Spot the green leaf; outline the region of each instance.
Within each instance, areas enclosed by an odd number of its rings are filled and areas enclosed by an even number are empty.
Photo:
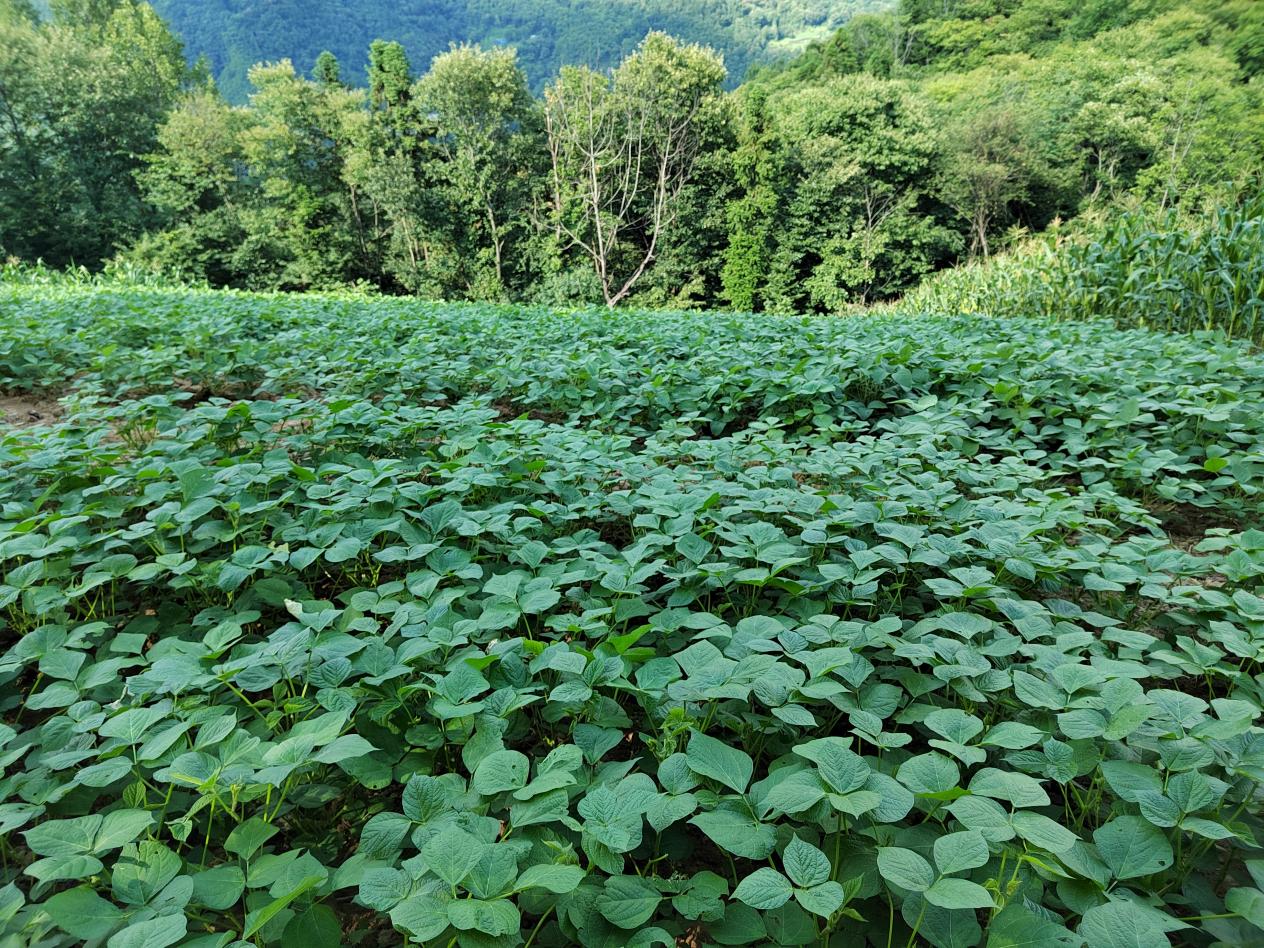
[[[338,948],[342,943],[342,933],[337,914],[329,906],[321,904],[312,904],[291,918],[283,931],[281,938],[281,948]]]
[[[183,914],[163,916],[133,924],[111,936],[107,943],[108,948],[167,948],[183,939],[187,930],[187,921]]]
[[[1020,903],[1010,903],[995,916],[988,927],[986,948],[1079,948],[1081,941],[1067,929],[1032,911]]]
[[[486,845],[469,833],[455,827],[448,827],[441,831],[422,847],[421,856],[427,866],[440,878],[452,886],[458,886],[472,870],[482,857]]]
[[[1173,857],[1172,848],[1166,836],[1157,828],[1139,816],[1121,816],[1095,830],[1093,837],[1099,853],[1117,879],[1127,879],[1150,875],[1168,868],[1172,865]]]
[[[956,763],[950,758],[937,752],[930,752],[907,759],[899,768],[896,774],[896,779],[915,794],[926,795],[946,792],[958,787],[961,774]]]
[[[87,941],[104,938],[127,917],[124,912],[86,886],[80,886],[53,895],[43,903],[43,908],[58,926],[74,937]]]
[[[1225,904],[1227,909],[1238,914],[1257,928],[1264,929],[1264,893],[1257,889],[1241,887],[1229,890],[1225,896]]]
[[[518,932],[521,927],[521,918],[519,910],[512,902],[506,899],[498,899],[487,901],[476,899],[456,899],[447,903],[447,916],[453,927],[463,931],[475,930],[491,936],[500,936]]]
[[[1171,943],[1166,933],[1155,921],[1152,916],[1131,902],[1112,901],[1092,908],[1085,912],[1078,929],[1078,935],[1094,948],[1170,948]]]
[[[1049,805],[1050,801],[1048,796],[1037,780],[1025,774],[1003,771],[993,768],[983,768],[976,772],[969,784],[969,791],[977,795],[1007,801],[1017,807],[1040,807]]]
[[[930,864],[918,854],[909,849],[890,847],[880,847],[877,851],[877,864],[879,872],[884,880],[903,889],[915,892],[925,892],[934,881],[935,874]]]
[[[794,748],[794,753],[810,760],[817,764],[821,776],[837,794],[845,794],[864,786],[869,776],[870,768],[861,757],[849,749],[845,740],[835,737],[829,737],[809,741]]]
[[[245,928],[242,935],[243,940],[248,939],[260,930],[280,912],[298,897],[321,883],[327,877],[322,875],[312,875],[303,879],[290,891],[261,908],[247,914],[245,920]]]
[[[686,755],[689,768],[696,773],[715,780],[738,793],[744,792],[753,773],[753,761],[746,753],[695,730],[691,730]]]
[[[135,708],[124,711],[107,720],[98,730],[102,737],[117,738],[130,746],[139,743],[146,731],[152,726],[170,715],[170,701],[158,706],[146,708]]]
[[[924,892],[925,899],[932,904],[947,909],[977,909],[991,907],[993,903],[991,895],[982,886],[964,879],[947,877],[939,879]]]
[[[936,838],[933,847],[935,863],[940,873],[946,875],[984,866],[990,857],[987,841],[982,834],[976,831],[961,831]]]
[[[398,852],[412,827],[412,822],[406,817],[397,813],[388,811],[375,814],[366,822],[361,832],[359,851],[371,857],[384,858],[389,857]]]
[[[261,846],[274,836],[279,831],[276,826],[256,817],[252,817],[234,828],[229,834],[224,845],[224,850],[246,860],[251,859]]]
[[[511,750],[503,750],[491,753],[480,762],[475,770],[472,781],[472,788],[482,795],[489,796],[501,792],[520,789],[526,784],[530,762],[524,754]]]
[[[573,891],[582,882],[586,875],[585,871],[579,866],[569,865],[543,864],[528,867],[518,877],[515,888],[519,890],[534,888],[542,888],[557,894],[563,894]]]
[[[411,896],[393,907],[389,913],[392,923],[421,942],[437,937],[449,928],[449,920],[446,903],[431,895],[418,893]]]
[[[835,912],[845,901],[845,892],[841,884],[833,881],[826,881],[809,888],[795,888],[794,893],[794,898],[803,908],[814,914],[827,918]]]
[[[713,811],[698,814],[688,821],[697,827],[718,846],[735,855],[750,859],[763,860],[774,850],[775,832],[771,825],[757,821],[753,816],[735,809],[719,808]]]
[[[597,907],[603,917],[612,924],[622,929],[635,929],[640,927],[653,916],[662,898],[661,894],[646,880],[636,876],[612,876],[606,880],[604,890],[597,900]]]
[[[742,880],[733,892],[734,898],[754,908],[762,910],[778,908],[789,900],[793,894],[794,890],[790,882],[780,873],[769,867],[761,867]]]
[[[794,835],[783,853],[783,863],[786,873],[795,885],[801,887],[809,887],[821,884],[831,877],[831,864],[823,852]]]
[[[1010,822],[1020,837],[1033,845],[1056,854],[1061,854],[1070,850],[1079,839],[1075,834],[1056,821],[1040,814],[1028,811],[1018,811],[1013,814]]]
[[[105,815],[93,842],[93,853],[98,854],[120,847],[134,839],[154,822],[154,815],[144,810],[127,809],[113,811]]]
[[[193,901],[215,910],[226,910],[235,905],[240,899],[245,887],[245,877],[241,869],[234,865],[225,865],[199,872],[192,876],[194,887]]]

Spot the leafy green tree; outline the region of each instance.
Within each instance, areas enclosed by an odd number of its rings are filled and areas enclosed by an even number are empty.
[[[510,285],[522,275],[510,273],[514,249],[529,227],[533,191],[540,169],[538,159],[543,152],[539,114],[512,49],[483,50],[470,46],[458,46],[435,58],[428,72],[412,90],[420,109],[433,123],[434,144],[443,161],[441,173],[462,255],[475,263],[467,279],[470,295],[479,298],[505,298]]]
[[[38,23],[13,11],[0,19],[0,202],[0,245],[9,253],[58,265],[74,262],[94,266],[143,231],[152,221],[134,176],[155,142],[158,125],[176,97],[187,73],[179,43],[147,4],[121,0],[114,4],[58,5],[51,20]]]
[[[146,197],[163,216],[163,229],[142,238],[131,252],[131,257],[166,273],[177,273],[219,286],[256,284],[259,272],[272,272],[275,260],[262,261],[246,250],[252,246],[242,212],[256,199],[240,170],[244,166],[243,132],[254,118],[248,110],[228,106],[212,87],[194,90],[181,101],[158,132],[158,146],[139,176]]]
[[[342,82],[340,65],[335,55],[327,50],[318,55],[313,71],[313,78],[319,84],[326,86],[342,86]]]
[[[781,206],[768,273],[759,292],[766,308],[786,311],[809,309],[836,311],[850,303],[892,296],[943,261],[955,248],[954,236],[941,220],[932,184],[941,156],[929,109],[900,83],[860,75],[778,92],[768,100],[776,146],[782,156],[788,183],[782,190]]]

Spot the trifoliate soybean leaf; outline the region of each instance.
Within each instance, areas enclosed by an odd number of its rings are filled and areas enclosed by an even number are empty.
[[[826,794],[820,779],[814,771],[800,771],[791,774],[780,780],[768,790],[763,800],[765,811],[777,811],[788,814],[800,813],[810,808],[824,798]]]
[[[1172,800],[1162,793],[1150,790],[1145,790],[1138,793],[1137,803],[1143,817],[1149,822],[1157,826],[1167,828],[1176,826],[1180,822],[1182,815],[1181,808]]]
[[[375,858],[387,858],[398,852],[402,846],[412,827],[412,822],[406,817],[400,814],[387,811],[376,814],[367,821],[362,829],[358,851]]]
[[[42,906],[57,926],[76,938],[91,940],[104,938],[125,919],[125,913],[87,886],[80,886],[56,894],[47,899]]]
[[[757,909],[764,910],[777,908],[790,899],[794,891],[790,882],[780,873],[769,867],[761,867],[742,880],[733,892],[733,898]]]
[[[336,738],[312,757],[314,761],[326,764],[335,764],[374,752],[376,748],[364,738],[354,734],[347,734]]]
[[[952,910],[959,909],[978,909],[991,907],[994,903],[990,894],[983,886],[965,879],[948,877],[939,879],[925,891],[924,896],[928,902],[939,907]]]
[[[775,841],[775,832],[773,826],[756,820],[754,816],[735,807],[726,807],[699,814],[688,820],[719,846],[729,852],[745,858],[759,860],[766,859],[773,849]]]
[[[924,795],[943,793],[957,788],[960,780],[960,771],[956,763],[946,756],[937,752],[930,752],[912,757],[902,763],[896,774],[896,779],[915,794]]]
[[[1041,814],[1028,811],[1017,811],[1011,818],[1011,823],[1020,837],[1032,845],[1056,854],[1064,853],[1071,849],[1079,839],[1074,833],[1059,823]]]
[[[864,786],[870,773],[870,768],[860,756],[849,749],[845,740],[834,737],[827,737],[806,742],[795,747],[794,753],[815,762],[821,776],[836,793],[844,794]]]
[[[692,792],[676,796],[660,793],[651,803],[645,814],[647,821],[656,832],[661,832],[674,823],[691,815],[698,809],[698,799]]]
[[[786,874],[797,887],[810,887],[818,885],[829,879],[831,874],[831,865],[829,859],[820,850],[795,835],[787,845],[782,855]]]
[[[505,895],[510,891],[517,876],[517,855],[510,846],[486,845],[479,861],[462,882],[462,886],[478,899],[494,899]]]
[[[469,833],[455,827],[449,827],[441,831],[424,845],[421,851],[422,859],[432,872],[452,886],[457,886],[469,873],[481,858],[486,845]]]
[[[995,768],[982,768],[973,775],[968,788],[972,794],[1008,801],[1016,807],[1039,807],[1049,805],[1050,801],[1047,794],[1038,781],[1028,775],[1009,771],[1002,771]]]
[[[1103,778],[1114,793],[1125,801],[1136,803],[1143,792],[1162,793],[1162,783],[1158,772],[1152,767],[1132,762],[1110,760],[1102,763],[1100,767]]]
[[[454,928],[463,931],[476,931],[493,936],[500,936],[518,932],[521,926],[521,918],[519,910],[513,902],[507,899],[498,899],[487,901],[479,899],[456,899],[447,903],[447,918]]]
[[[637,929],[653,916],[662,898],[661,894],[646,880],[637,876],[613,876],[607,879],[602,893],[598,898],[596,904],[601,914],[608,922],[622,929]]]
[[[1170,948],[1171,942],[1164,930],[1158,926],[1149,914],[1131,902],[1113,901],[1091,908],[1085,912],[1077,931],[1080,937],[1093,948]]]
[[[93,843],[93,852],[99,854],[119,847],[133,840],[154,822],[154,815],[144,810],[125,809],[112,811],[105,815]]]
[[[471,783],[474,790],[486,797],[501,792],[515,790],[525,786],[529,769],[529,759],[522,753],[510,750],[505,750],[491,753],[481,761],[475,771]]]
[[[993,918],[987,930],[988,937],[986,948],[1077,948],[1081,943],[1074,934],[1064,927],[1036,913],[1019,903],[1010,903]]]
[[[106,720],[98,730],[102,737],[116,738],[129,745],[137,744],[148,729],[171,714],[169,701],[150,707],[128,709]]]
[[[103,819],[102,815],[93,815],[60,820],[50,820],[39,824],[23,833],[28,849],[37,854],[47,856],[75,856],[92,852]]]
[[[1254,888],[1239,887],[1231,889],[1225,894],[1225,905],[1228,911],[1236,913],[1259,929],[1264,929],[1264,892]]]
[[[199,904],[215,910],[225,910],[235,905],[240,899],[245,887],[245,877],[241,869],[234,865],[223,865],[197,873],[192,876],[194,887],[193,900]]]
[[[565,894],[574,890],[583,880],[586,874],[582,867],[571,865],[541,864],[528,867],[518,877],[515,888],[519,890],[534,888],[542,888],[557,894]]]
[[[295,914],[286,925],[280,940],[280,948],[340,948],[342,941],[341,929],[336,913],[327,905],[316,903]]]
[[[987,841],[981,833],[971,830],[947,834],[937,838],[933,845],[934,860],[940,874],[947,875],[983,866],[990,857]]]
[[[825,918],[831,916],[843,903],[846,897],[842,885],[833,881],[826,881],[808,888],[794,888],[794,900],[809,912]]]
[[[187,930],[187,922],[184,914],[173,914],[134,923],[111,936],[107,943],[108,948],[167,948],[183,939]]]
[[[1190,832],[1211,840],[1224,840],[1240,835],[1231,828],[1214,820],[1196,817],[1186,817],[1179,822],[1180,829]]]
[[[392,923],[409,934],[419,942],[425,942],[440,935],[449,928],[449,919],[447,909],[447,903],[431,895],[418,893],[409,897],[392,908],[389,913]]]
[[[413,775],[406,784],[401,799],[401,807],[404,813],[410,820],[423,824],[428,823],[450,810],[447,794],[442,784],[437,778],[426,775]]]
[[[1098,851],[1117,879],[1128,879],[1153,874],[1172,866],[1173,854],[1171,844],[1161,830],[1139,816],[1121,816],[1098,828],[1092,835]]]
[[[915,803],[915,798],[913,793],[893,777],[872,770],[865,785],[867,791],[875,793],[880,797],[880,803],[868,814],[875,820],[882,823],[894,823],[904,819]]]
[[[930,864],[921,856],[909,849],[894,847],[879,847],[877,851],[877,864],[880,875],[888,883],[913,892],[924,892],[930,887],[936,875]]]
[[[926,727],[950,741],[961,744],[967,744],[983,730],[984,724],[980,719],[959,709],[939,709],[927,715],[922,721]]]
[[[226,851],[248,861],[270,838],[280,831],[278,827],[257,817],[252,817],[234,828],[229,834],[223,847]]]
[[[138,846],[129,845],[123,848],[112,869],[112,894],[117,901],[132,905],[142,905],[154,898],[182,869],[182,861],[178,855],[163,844],[156,841],[144,841]]]
[[[753,773],[753,761],[746,753],[695,730],[691,730],[689,743],[685,753],[689,768],[696,773],[715,780],[738,793],[744,792]]]
[[[1017,722],[1001,722],[989,729],[981,741],[982,744],[1010,749],[1021,749],[1029,747],[1047,738],[1046,732],[1032,726]]]

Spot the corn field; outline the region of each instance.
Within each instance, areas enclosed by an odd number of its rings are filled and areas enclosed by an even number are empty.
[[[906,312],[956,312],[1039,315],[1062,319],[1111,318],[1119,326],[1188,333],[1203,330],[1218,331],[1231,339],[1246,339],[1257,345],[1264,343],[1264,194],[1258,193],[1238,205],[1224,208],[1194,226],[1172,209],[1164,213],[1131,212],[1118,217],[1084,240],[1039,241],[1008,255],[934,275],[903,300],[898,308]]]

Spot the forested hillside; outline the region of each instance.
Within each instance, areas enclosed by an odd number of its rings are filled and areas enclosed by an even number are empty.
[[[563,65],[535,92],[521,56],[509,47],[460,46],[427,60],[387,36],[370,44],[363,84],[357,57],[320,56],[309,71],[289,59],[251,67],[248,104],[233,105],[204,70],[185,68],[179,44],[149,6],[136,0],[56,0],[43,20],[20,0],[0,0],[0,248],[19,259],[96,267],[115,257],[166,277],[255,289],[367,288],[446,299],[725,307],[771,312],[830,312],[898,297],[933,272],[1017,246],[1033,234],[1085,235],[1124,210],[1166,216],[1196,233],[1210,208],[1235,206],[1259,189],[1264,143],[1264,5],[1246,0],[1068,0],[904,1],[893,11],[856,16],[827,40],[727,91],[732,72],[715,50],[655,32],[611,69]],[[592,20],[584,35],[604,36],[607,28]]]
[[[723,53],[733,82],[741,79],[750,64],[801,51],[811,40],[824,40],[856,12],[884,7],[890,0],[437,0],[270,0],[156,0],[154,7],[168,19],[192,56],[205,54],[224,94],[232,101],[244,101],[250,89],[247,72],[256,61],[290,58],[302,72],[310,69],[321,51],[330,49],[344,64],[348,79],[363,83],[369,42],[380,37],[400,42],[413,62],[424,65],[455,41],[514,47],[531,86],[538,91],[563,65],[579,63],[611,68],[635,48],[648,31],[661,30],[691,42],[705,43]]]

